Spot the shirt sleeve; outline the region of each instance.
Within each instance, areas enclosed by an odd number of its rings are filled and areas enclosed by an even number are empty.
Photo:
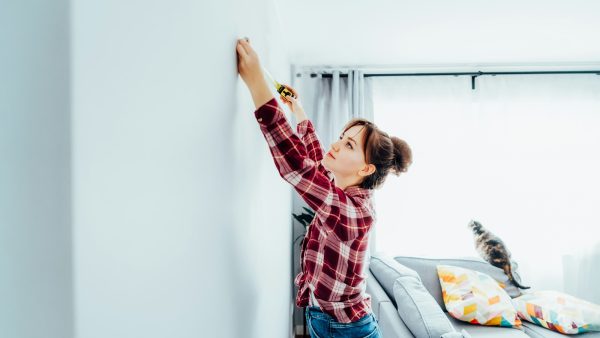
[[[297,133],[303,142],[307,149],[308,156],[313,160],[317,162],[321,161],[324,157],[323,153],[323,149],[319,139],[315,131],[314,126],[311,121],[311,120],[307,119],[297,124]]]
[[[311,121],[307,119],[297,125],[297,133],[300,138],[305,146],[306,146],[308,155],[312,160],[317,162],[317,169],[321,172],[328,176],[328,170],[324,168],[321,162],[324,156],[323,154],[324,152],[317,134]]]
[[[347,195],[344,191],[332,182],[319,167],[319,162],[309,156],[309,146],[305,145],[297,134],[295,134],[274,97],[255,111],[255,115],[269,148],[280,175],[284,180],[291,184],[301,197],[315,212],[327,233],[334,233],[342,242],[354,239],[365,234],[372,222],[370,214],[361,199]],[[322,152],[314,150],[312,155],[322,157]]]

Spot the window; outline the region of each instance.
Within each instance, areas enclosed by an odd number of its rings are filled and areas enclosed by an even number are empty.
[[[476,256],[472,236],[467,226],[471,219],[476,219],[504,240],[516,261],[524,283],[543,288],[562,290],[562,258],[567,254],[600,241],[597,230],[600,223],[600,75],[513,75],[509,76],[482,76],[477,79],[477,90],[471,90],[470,76],[377,77],[372,79],[375,123],[391,135],[405,139],[412,148],[414,163],[402,177],[390,176],[375,196],[378,219],[376,241],[376,250],[397,255],[417,255],[443,257]]]

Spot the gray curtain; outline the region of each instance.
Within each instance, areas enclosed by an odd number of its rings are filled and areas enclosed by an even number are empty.
[[[343,71],[349,77],[340,77],[340,70],[333,70],[331,78],[323,78],[321,72],[315,77],[310,77],[309,72],[303,73],[301,77],[293,77],[292,86],[298,91],[299,97],[308,116],[313,123],[324,148],[328,149],[329,145],[337,139],[342,128],[351,118],[358,117],[366,118],[373,121],[373,109],[371,83],[370,78],[365,78],[362,71],[356,70]]]
[[[297,90],[299,98],[308,117],[312,122],[325,152],[329,150],[330,146],[339,136],[345,124],[352,118],[359,117],[373,121],[373,108],[371,78],[365,78],[361,70],[346,70],[327,70],[333,76],[329,78],[322,77],[322,72],[317,72],[317,77],[310,77],[310,73],[315,71],[297,72],[293,71],[291,85]],[[300,270],[300,246],[305,228],[292,218],[294,226],[294,251],[293,278]],[[309,207],[297,194],[293,194],[293,214],[300,214],[304,212],[303,207]],[[294,307],[295,311],[294,318],[294,327],[303,323],[303,312]],[[375,231],[373,230],[370,235],[369,244],[369,254],[374,253]],[[296,122],[292,116],[291,121],[295,131]],[[340,77],[341,73],[348,74],[348,77]],[[298,289],[294,288],[294,298]],[[297,74],[302,74],[298,78]]]

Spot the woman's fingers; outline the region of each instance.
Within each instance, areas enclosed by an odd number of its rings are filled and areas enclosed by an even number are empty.
[[[281,93],[280,97],[284,103],[288,104],[291,103],[291,102],[288,97],[282,94]]]
[[[252,47],[249,42],[249,40],[245,40],[248,38],[244,39],[240,39],[239,42],[243,47],[246,52],[246,54],[250,54],[254,52],[254,51]]]
[[[292,94],[294,97],[295,98],[299,97],[298,96],[296,90],[288,85],[284,85],[288,90],[292,92]]]
[[[282,99],[286,105],[287,105],[291,108],[289,109],[295,109],[293,108],[297,105],[297,101],[294,97],[290,96],[283,96],[282,94]]]
[[[238,42],[236,46],[236,49],[240,55],[245,57],[246,56],[248,55],[248,52],[245,47],[242,43],[243,40],[238,40]]]

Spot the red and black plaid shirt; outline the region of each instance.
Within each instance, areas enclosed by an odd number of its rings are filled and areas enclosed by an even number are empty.
[[[301,197],[315,212],[315,217],[309,227],[302,243],[301,254],[302,270],[296,277],[294,281],[299,288],[295,304],[301,308],[309,305],[309,288],[311,288],[322,310],[335,318],[338,322],[345,323],[356,321],[371,312],[371,296],[366,293],[366,269],[365,265],[368,253],[368,239],[369,231],[376,220],[372,202],[372,190],[353,186],[343,190],[335,185],[333,174],[322,166],[323,151],[310,119],[303,121],[297,125],[297,134],[293,131],[277,101],[273,98],[255,111],[255,115],[269,147],[276,166],[282,178],[291,184]]]

